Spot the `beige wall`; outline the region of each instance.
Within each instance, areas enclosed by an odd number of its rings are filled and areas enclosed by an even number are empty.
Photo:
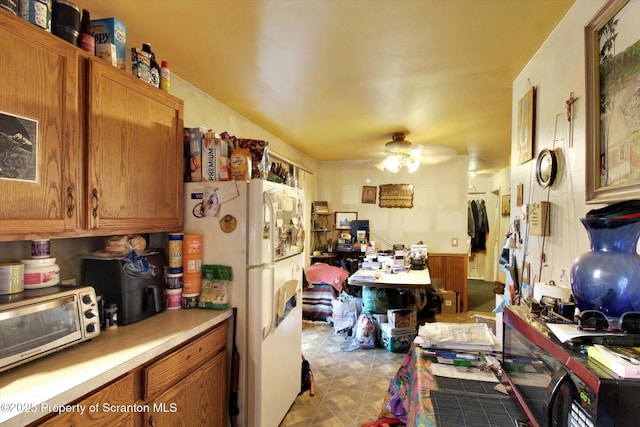
[[[603,205],[585,205],[585,84],[584,27],[606,1],[603,0],[579,0],[572,8],[513,83],[511,187],[512,203],[512,219],[521,213],[521,208],[514,207],[516,184],[523,183],[525,203],[535,201],[550,201],[552,205],[551,224],[551,235],[545,239],[538,236],[529,236],[526,242],[527,250],[516,251],[520,266],[524,259],[531,263],[531,277],[538,275],[542,266],[541,280],[547,281],[552,279],[559,283],[562,270],[567,274],[567,286],[569,270],[575,258],[589,249],[588,237],[579,220],[589,210]],[[520,165],[516,158],[516,145],[517,107],[519,100],[531,84],[537,88],[535,154],[542,149],[555,147],[561,157],[558,181],[551,189],[541,189],[535,182],[535,159]],[[568,142],[568,123],[566,119],[565,104],[571,93],[579,100],[574,104],[573,147]],[[542,263],[541,256],[543,245],[546,261]]]
[[[171,87],[172,95],[184,100],[184,127],[195,127],[202,126],[219,133],[226,131],[235,136],[245,138],[265,140],[269,142],[269,151],[299,165],[309,171],[314,173],[316,166],[315,161],[289,145],[274,135],[239,114],[230,108],[181,79],[177,75],[172,75]]]
[[[415,173],[401,172],[397,174],[381,171],[374,167],[374,161],[358,161],[318,162],[316,200],[328,200],[330,211],[358,212],[358,219],[369,219],[373,238],[379,248],[390,249],[393,244],[400,243],[408,246],[421,240],[428,245],[429,252],[450,253],[464,253],[468,252],[467,241],[467,182],[468,160],[467,156],[459,156],[449,161],[435,165],[422,165]],[[402,208],[382,208],[375,204],[361,204],[362,186],[378,186],[383,184],[414,184],[414,207],[410,209]],[[452,247],[451,242],[452,238],[458,238],[458,247]]]

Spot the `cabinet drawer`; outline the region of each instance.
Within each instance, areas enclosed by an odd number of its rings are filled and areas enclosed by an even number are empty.
[[[193,342],[165,356],[153,363],[143,368],[143,399],[147,400],[155,397],[162,393],[202,366],[220,352],[226,348],[227,334],[227,322],[198,338]]]
[[[132,418],[122,419],[128,412],[122,408],[126,406],[130,406],[135,402],[134,391],[134,377],[133,373],[128,373],[123,377],[99,390],[82,400],[78,402],[78,406],[86,408],[83,415],[76,411],[59,414],[39,425],[41,426],[52,427],[64,426],[66,427],[105,426],[115,426],[130,425],[126,422]],[[88,410],[92,406],[98,410]]]

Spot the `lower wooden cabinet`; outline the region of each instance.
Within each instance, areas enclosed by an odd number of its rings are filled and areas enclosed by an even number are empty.
[[[129,414],[115,409],[121,406],[128,405],[135,401],[135,396],[134,391],[135,381],[134,374],[131,372],[83,399],[77,403],[78,407],[84,408],[84,412],[77,411],[62,413],[51,418],[39,425],[46,427],[65,427],[106,426],[135,426],[135,414]],[[109,405],[105,409],[105,405]]]
[[[148,404],[150,410],[144,414],[143,425],[152,427],[159,426],[225,426],[226,372],[226,353],[219,354],[200,368],[191,374],[182,381]]]
[[[224,426],[226,422],[227,407],[226,400],[228,384],[227,379],[227,359],[226,348],[228,325],[224,322],[157,358],[134,369],[123,376],[71,404],[81,405],[86,409],[83,414],[77,411],[50,415],[30,425],[33,426],[60,427],[115,426],[133,427],[148,426]],[[90,411],[89,406],[98,409]]]

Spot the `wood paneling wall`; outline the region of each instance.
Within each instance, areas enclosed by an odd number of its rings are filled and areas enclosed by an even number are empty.
[[[440,254],[428,253],[428,267],[431,278],[442,278],[445,289],[458,292],[460,304],[460,312],[464,312],[468,311],[467,300],[467,281],[468,263],[467,254]]]

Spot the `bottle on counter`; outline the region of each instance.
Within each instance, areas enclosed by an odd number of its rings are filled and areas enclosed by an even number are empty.
[[[160,68],[155,58],[155,56],[151,48],[150,43],[143,43],[142,46],[143,51],[149,54],[150,60],[150,83],[156,87],[160,88]]]
[[[90,12],[86,9],[82,9],[82,16],[80,32],[79,41],[79,47],[84,50],[94,55],[95,55],[95,38],[91,30],[91,23]]]
[[[104,310],[105,314],[105,319],[104,326],[106,330],[116,329],[118,325],[118,305],[115,303],[111,303],[106,305]]]
[[[161,63],[160,76],[160,88],[164,91],[168,93],[170,93],[170,79],[171,75],[169,67],[168,62],[163,60]]]

